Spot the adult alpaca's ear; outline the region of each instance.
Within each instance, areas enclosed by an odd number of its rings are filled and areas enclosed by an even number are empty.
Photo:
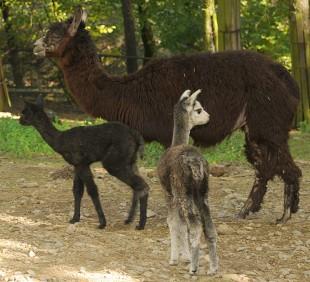
[[[80,7],[78,7],[75,12],[71,23],[68,29],[68,33],[71,37],[75,36],[76,33],[82,21],[83,22],[85,23],[87,18],[87,13]]]
[[[42,96],[43,95],[39,95],[36,99],[36,105],[43,109],[44,105],[44,100]]]

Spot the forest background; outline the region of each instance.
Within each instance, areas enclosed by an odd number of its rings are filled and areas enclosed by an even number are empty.
[[[283,64],[292,74],[298,83],[301,91],[301,99],[295,122],[296,127],[303,132],[310,132],[310,112],[309,108],[310,92],[310,35],[309,0],[140,0],[87,0],[83,1],[73,0],[50,0],[36,1],[0,0],[0,112],[9,109],[10,97],[35,98],[39,92],[57,101],[65,100],[73,102],[64,84],[62,74],[53,60],[39,58],[33,55],[33,43],[42,35],[50,23],[68,18],[79,4],[88,11],[87,27],[96,44],[99,55],[105,68],[110,74],[121,75],[137,70],[154,57],[167,57],[179,54],[189,54],[207,51],[213,52],[231,49],[244,49],[253,50],[264,54]],[[22,156],[38,147],[39,153],[46,153],[51,151],[32,130],[28,135],[14,122],[2,120],[0,124],[0,131],[3,138],[0,144],[0,151],[9,152]],[[236,139],[232,138],[218,147],[214,155],[214,161],[233,160],[240,160],[243,143],[241,135],[237,135]],[[150,152],[149,164],[155,164],[158,155],[158,145],[148,147]],[[304,156],[307,149],[305,148],[295,154]],[[300,143],[292,147],[300,148]]]

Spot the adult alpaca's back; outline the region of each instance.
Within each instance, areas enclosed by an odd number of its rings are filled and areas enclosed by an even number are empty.
[[[285,199],[284,212],[280,222],[285,222],[298,208],[298,196],[300,171],[293,161],[288,148],[288,135],[299,100],[298,86],[284,67],[257,53],[245,51],[230,51],[211,54],[206,53],[155,60],[137,72],[128,76],[116,77],[108,75],[103,69],[97,55],[95,46],[85,28],[86,13],[79,8],[72,19],[51,25],[48,33],[36,42],[34,52],[38,55],[56,58],[65,78],[67,84],[76,102],[89,114],[105,118],[110,121],[120,121],[139,131],[146,141],[156,140],[168,147],[171,142],[173,125],[172,112],[179,95],[185,89],[195,89],[200,88],[204,90],[200,98],[202,106],[206,107],[212,118],[209,123],[193,130],[191,135],[195,143],[205,146],[217,144],[237,129],[241,128],[246,134],[246,156],[256,170],[256,177],[250,197],[239,215],[243,218],[250,212],[258,211],[265,193],[267,182],[278,174],[285,182]]]

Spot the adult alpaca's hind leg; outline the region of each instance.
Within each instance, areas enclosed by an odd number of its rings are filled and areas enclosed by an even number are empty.
[[[277,220],[277,223],[285,223],[291,217],[291,213],[297,213],[299,206],[299,179],[302,175],[301,170],[297,167],[292,158],[288,148],[287,144],[282,147],[279,151],[278,157],[279,163],[278,162],[279,168],[278,175],[282,178],[285,184],[284,187],[284,209],[283,214],[281,218]]]
[[[284,223],[291,217],[291,213],[297,212],[299,200],[299,177],[301,176],[301,172],[294,162],[290,154],[287,144],[276,148],[267,143],[263,144],[247,140],[246,147],[246,153],[248,160],[252,163],[256,170],[256,178],[252,189],[248,198],[239,214],[239,218],[244,218],[251,212],[256,212],[260,210],[262,201],[267,189],[267,184],[268,180],[272,179],[275,175],[279,175],[285,182],[284,193],[284,208],[283,217],[276,221],[279,223]]]
[[[128,214],[128,218],[125,220],[125,224],[128,224],[132,222],[134,218],[138,201],[140,201],[140,220],[138,226],[135,228],[139,230],[144,229],[147,218],[147,210],[148,196],[149,186],[144,180],[138,173],[137,167],[135,165],[131,166],[127,165],[127,166],[116,169],[106,168],[109,173],[128,185],[133,189],[133,193],[131,206]]]
[[[248,135],[246,139],[245,151],[248,161],[252,164],[256,171],[255,174],[255,180],[251,191],[244,205],[238,215],[239,218],[245,218],[251,212],[257,212],[261,209],[261,204],[263,201],[264,196],[267,190],[267,184],[268,180],[272,179],[276,173],[277,156],[277,152],[274,150],[267,144],[259,143],[254,140],[250,140]]]

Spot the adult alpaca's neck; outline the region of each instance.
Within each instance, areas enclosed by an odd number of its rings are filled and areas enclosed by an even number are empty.
[[[33,125],[40,134],[45,141],[50,146],[56,151],[58,151],[58,137],[60,136],[61,132],[56,129],[44,112],[44,114],[42,113],[39,118]]]

